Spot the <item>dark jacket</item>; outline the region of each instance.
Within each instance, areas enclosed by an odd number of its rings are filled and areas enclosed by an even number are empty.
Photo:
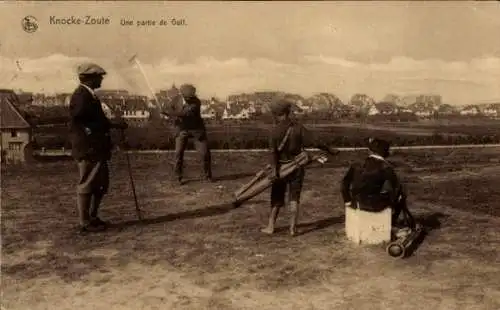
[[[167,105],[163,112],[174,119],[174,125],[178,131],[205,131],[205,126],[203,118],[201,116],[201,101],[196,97],[185,98],[186,104],[183,104],[183,99],[181,95],[177,95],[172,99],[171,103]]]
[[[294,120],[289,119],[278,123],[274,125],[271,131],[269,143],[271,152],[271,164],[275,166],[279,165],[279,162],[284,162],[289,161],[301,153],[304,148],[309,147],[314,147],[324,149],[326,146],[313,136],[310,131],[305,128],[302,124]],[[284,138],[289,127],[292,127],[289,137],[282,150],[279,152],[279,147]]]
[[[100,100],[92,95],[87,88],[80,85],[74,92],[71,98],[69,109],[70,109],[70,138],[72,146],[72,156],[77,160],[109,160],[111,156],[112,142],[111,144],[110,130],[112,126],[111,122],[106,116],[102,108]]]
[[[385,208],[392,206],[396,203],[402,190],[401,184],[393,167],[386,161],[370,156],[362,164],[356,163],[351,166],[342,180],[341,189],[342,196],[345,203],[349,202],[354,203],[359,202],[363,209],[371,211],[380,211]]]

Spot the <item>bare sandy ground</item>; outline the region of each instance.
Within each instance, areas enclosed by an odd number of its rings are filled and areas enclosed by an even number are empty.
[[[344,239],[343,214],[338,193],[338,182],[345,168],[310,169],[304,189],[301,235],[292,239],[282,230],[274,236],[263,236],[258,232],[267,215],[267,194],[258,197],[240,209],[230,210],[226,204],[232,192],[248,178],[230,167],[241,166],[238,161],[228,162],[226,158],[215,158],[216,164],[233,173],[213,184],[208,185],[193,181],[181,188],[173,186],[168,179],[170,168],[147,160],[135,161],[139,199],[149,221],[142,225],[134,222],[133,208],[125,171],[119,169],[120,162],[111,168],[115,179],[111,194],[104,203],[102,216],[118,224],[108,232],[83,238],[75,236],[72,229],[76,221],[73,196],[74,168],[71,162],[35,167],[30,174],[22,171],[2,173],[2,310],[72,309],[381,309],[500,309],[500,230],[500,218],[443,202],[437,198],[432,202],[412,196],[412,208],[429,229],[429,234],[414,254],[405,260],[390,258],[381,246],[363,247],[352,245]],[[435,190],[461,173],[455,171],[432,172],[420,170],[411,175],[413,192]],[[485,164],[481,167],[462,167],[462,174],[473,180],[479,176],[494,177],[500,172],[500,168]],[[489,204],[498,207],[497,193],[491,193]],[[456,202],[463,203],[464,192],[456,191]],[[288,221],[285,211],[279,223],[283,228]]]

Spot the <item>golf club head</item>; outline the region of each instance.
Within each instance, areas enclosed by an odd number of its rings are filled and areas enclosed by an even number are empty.
[[[128,61],[131,63],[136,61],[137,57],[137,54],[134,54]]]

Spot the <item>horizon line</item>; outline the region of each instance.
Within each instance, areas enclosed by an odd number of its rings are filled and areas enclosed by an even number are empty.
[[[389,102],[382,99],[378,100],[366,93],[355,93],[349,97],[349,100],[345,101],[335,94],[327,92],[317,92],[310,96],[306,96],[302,94],[276,90],[255,90],[250,92],[246,92],[234,93],[226,96],[225,101],[230,96],[249,95],[261,92],[278,93],[283,93],[286,95],[297,95],[306,100],[317,95],[326,94],[335,96],[344,104],[349,104],[350,99],[355,95],[359,94],[368,96],[369,98],[373,99],[374,103],[378,103]],[[427,96],[441,96],[441,105],[460,106],[479,105],[496,104],[500,104],[500,98],[496,99],[479,100],[474,103],[451,104],[444,101],[442,95],[435,93],[429,93],[407,94],[403,95],[395,93],[388,93],[383,97],[393,95],[402,99],[410,97]],[[12,90],[15,94],[24,93],[51,95],[71,95],[73,92],[48,92],[28,91],[18,88],[13,89],[11,88],[0,88],[0,90]],[[126,89],[118,89],[120,88],[110,89],[100,88],[95,90],[98,94],[101,91],[126,91],[127,95],[145,97],[151,100],[155,99],[150,95],[142,95],[139,93],[132,92]],[[203,100],[218,99],[225,100],[218,96],[207,96],[211,99],[207,99],[204,97],[198,97]],[[162,89],[154,93],[157,94],[161,91],[167,91],[170,89]]]

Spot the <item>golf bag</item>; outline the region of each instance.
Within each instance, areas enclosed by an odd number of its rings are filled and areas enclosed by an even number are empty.
[[[260,170],[251,180],[234,193],[234,197],[233,206],[236,207],[258,195],[270,187],[273,182],[271,165],[267,165],[264,169]],[[280,168],[279,174],[280,178],[285,178],[299,168],[304,167],[315,161],[319,161],[321,163],[325,163],[327,160],[326,156],[322,155],[316,156],[312,155],[306,151],[303,151],[292,160],[291,162],[283,164]]]
[[[396,239],[389,243],[386,248],[387,253],[391,256],[395,258],[403,258],[407,256],[411,251],[416,244],[418,240],[422,237],[424,233],[424,228],[420,225],[416,225],[416,227],[412,229],[407,227],[404,231],[403,229],[401,234],[396,236]]]
[[[423,236],[424,231],[422,226],[416,223],[407,206],[406,201],[406,196],[402,187],[399,201],[397,203],[395,212],[394,212],[392,221],[394,225],[402,212],[403,218],[404,228],[398,230],[393,239],[386,248],[387,253],[391,256],[397,258],[403,258],[407,256],[418,239]]]

